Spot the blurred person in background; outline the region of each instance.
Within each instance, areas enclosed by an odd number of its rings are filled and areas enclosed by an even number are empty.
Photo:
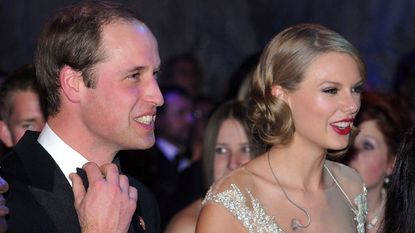
[[[168,59],[164,67],[162,67],[162,76],[160,80],[163,84],[163,86],[167,86],[174,85],[178,86],[186,90],[190,95],[193,98],[200,95],[200,87],[203,78],[202,69],[195,55],[191,53],[183,53],[174,56]]]
[[[366,92],[362,96],[361,108],[355,119],[355,124],[360,130],[354,141],[352,148],[343,159],[345,163],[355,169],[362,177],[368,191],[368,214],[366,220],[366,232],[372,233],[377,232],[384,214],[384,208],[387,197],[387,188],[394,164],[400,140],[403,134],[411,125],[411,120],[408,109],[403,103],[405,103],[397,96],[371,92]]]
[[[384,219],[381,228],[380,233],[413,233],[415,224],[415,144],[415,125],[412,125],[412,127],[406,131],[403,137],[398,150],[397,153],[395,165],[392,173],[387,194]]]
[[[27,130],[37,131],[41,131],[45,123],[44,111],[42,110],[39,92],[39,87],[36,78],[36,71],[33,65],[24,65],[11,74],[2,84],[0,88],[0,138],[6,147],[10,149],[16,145],[16,144]]]
[[[249,130],[246,117],[247,111],[246,107],[242,102],[233,100],[225,103],[216,110],[210,118],[206,127],[202,148],[202,156],[205,185],[205,192],[213,182],[219,178],[222,177],[241,165],[249,161],[256,153],[257,146],[255,146],[249,136]],[[197,219],[202,206],[202,196],[174,216],[167,227],[165,233],[191,233],[195,232]]]

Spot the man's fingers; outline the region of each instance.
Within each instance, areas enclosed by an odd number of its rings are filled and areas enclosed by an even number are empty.
[[[136,188],[129,186],[128,192],[129,200],[129,207],[130,211],[132,211],[133,214],[135,210],[136,212],[137,205],[138,193]]]
[[[120,186],[121,190],[123,193],[127,193],[127,194],[129,193],[129,189],[130,187],[128,177],[124,175],[120,175]]]
[[[97,164],[92,162],[88,162],[83,165],[83,169],[85,170],[89,184],[93,184],[96,181],[104,178],[104,176],[101,172],[100,169]]]
[[[133,200],[136,203],[138,199],[138,192],[136,188],[131,186],[129,186],[128,195],[129,193],[129,198]]]
[[[117,186],[121,185],[120,184],[120,175],[118,169],[116,165],[112,163],[108,164],[105,164],[100,167],[100,170],[101,172],[105,177],[108,182]],[[128,183],[128,180],[127,181]]]
[[[80,177],[80,176],[75,173],[71,173],[69,176],[72,182],[72,188],[74,195],[75,203],[75,207],[79,207],[84,197],[85,197],[86,191],[81,178]]]

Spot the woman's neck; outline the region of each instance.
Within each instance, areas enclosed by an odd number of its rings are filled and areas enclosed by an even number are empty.
[[[323,170],[326,152],[325,151],[315,152],[308,151],[291,144],[283,147],[272,147],[269,152],[270,154],[270,162],[272,167],[276,172],[280,178],[282,183],[298,189],[307,190],[314,190],[322,187],[323,175]]]
[[[379,208],[379,207],[382,203],[382,198],[387,198],[381,196],[385,194],[382,194],[383,185],[380,185],[372,188],[370,188],[368,190],[367,198],[368,202],[368,213],[369,217],[374,214],[376,214],[373,212],[376,212]]]

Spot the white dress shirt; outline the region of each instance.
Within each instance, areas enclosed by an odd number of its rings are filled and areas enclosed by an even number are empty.
[[[159,137],[156,141],[156,145],[162,152],[167,159],[168,160],[171,162],[172,162],[176,159],[175,158],[180,152],[179,148],[175,146],[175,145],[164,139]],[[190,165],[190,161],[186,158],[181,158],[178,164],[177,170],[180,172],[182,171]]]
[[[89,161],[79,153],[72,148],[67,144],[57,135],[53,131],[50,127],[46,124],[39,136],[38,141],[51,156],[57,164],[67,179],[70,185],[72,185],[72,181],[68,178],[70,173],[76,173],[76,168],[82,168],[83,165]]]

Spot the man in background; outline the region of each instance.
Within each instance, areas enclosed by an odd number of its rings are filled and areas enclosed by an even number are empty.
[[[25,65],[14,72],[1,84],[0,91],[0,139],[7,148],[13,148],[23,135],[26,130],[41,131],[45,123],[44,113],[41,108],[39,93],[39,88],[36,79],[36,72],[33,65]]]

